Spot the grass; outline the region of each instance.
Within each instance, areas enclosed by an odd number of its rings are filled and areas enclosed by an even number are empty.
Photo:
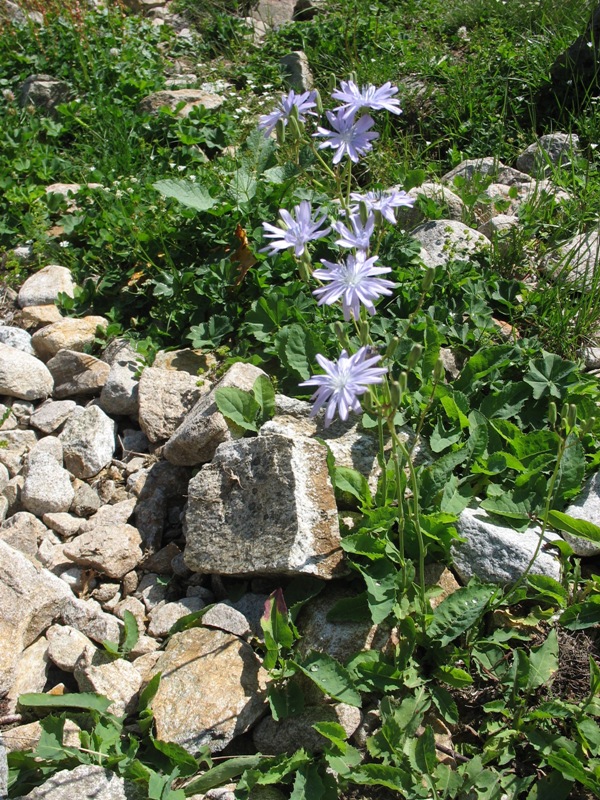
[[[532,522],[569,526],[560,515],[600,463],[600,393],[597,380],[581,370],[581,348],[592,343],[600,323],[599,268],[594,265],[586,292],[555,277],[571,266],[559,248],[570,238],[597,226],[600,115],[595,97],[560,124],[580,137],[582,153],[549,177],[570,196],[563,204],[540,192],[519,208],[519,227],[509,247],[433,270],[425,291],[417,246],[399,226],[383,232],[378,253],[399,286],[371,321],[370,335],[382,351],[398,336],[389,364],[398,420],[418,431],[437,458],[417,469],[413,491],[404,498],[401,473],[388,468],[374,498],[358,475],[333,469],[339,499],[360,513],[360,529],[345,532],[344,547],[355,566],[357,601],[337,609],[338,618],[385,620],[399,631],[396,652],[362,654],[344,665],[318,664],[329,680],[320,687],[330,696],[377,704],[383,725],[360,753],[335,726],[321,728],[327,743],[323,756],[298,752],[285,759],[233,758],[216,767],[206,752],[191,758],[179,748],[154,746],[148,703],[156,684],[144,693],[137,718],[124,723],[106,714],[103,701],[82,697],[76,717],[85,729],[87,756],[60,748],[60,727],[67,715],[57,700],[27,699],[31,707],[47,706],[41,752],[12,757],[12,796],[25,792],[57,768],[72,768],[90,755],[146,787],[149,797],[176,800],[234,778],[243,798],[256,786],[276,784],[294,798],[380,797],[484,799],[588,798],[600,793],[600,756],[598,638],[600,583],[594,561],[576,559],[566,543],[562,544],[563,582],[529,578],[506,592],[472,582],[434,611],[418,594],[408,573],[420,557],[449,564],[457,517],[471,501],[482,505],[504,523],[524,531]],[[555,122],[537,116],[536,101],[555,58],[584,29],[594,2],[427,0],[330,2],[310,20],[283,26],[257,48],[244,21],[248,6],[175,0],[197,31],[191,42],[129,14],[117,2],[97,11],[71,2],[22,2],[20,6],[43,14],[44,24],[0,27],[0,188],[0,255],[5,282],[20,283],[28,272],[51,262],[70,266],[80,287],[75,299],[62,301],[66,314],[102,313],[110,320],[106,338],[130,335],[149,362],[158,348],[189,346],[213,350],[227,363],[240,358],[262,366],[284,392],[302,397],[298,384],[313,373],[316,353],[337,358],[340,315],[336,308],[318,306],[289,253],[265,257],[262,224],[306,198],[334,212],[341,176],[322,172],[313,152],[288,134],[281,148],[255,130],[258,115],[271,110],[285,87],[277,59],[294,48],[305,50],[324,99],[334,77],[399,84],[404,114],[377,122],[380,139],[352,176],[352,188],[410,186],[438,178],[466,158],[493,156],[507,164]],[[300,701],[299,671],[311,679],[311,669],[294,653],[296,630],[280,595],[264,621],[266,644],[254,643],[271,672],[270,708],[281,715]],[[197,75],[196,85],[218,82],[225,101],[218,110],[195,109],[186,120],[165,108],[153,116],[139,112],[140,99],[165,87],[165,68]],[[74,95],[49,117],[18,104],[19,86],[33,73],[48,73],[69,83]],[[227,398],[233,422],[251,429],[271,404],[263,384],[251,399]],[[491,177],[456,183],[470,225]],[[441,720],[452,732],[452,766],[437,764],[434,727]],[[443,347],[452,351],[460,374],[445,384],[436,365]],[[83,184],[72,202],[44,190],[54,182]],[[112,647],[114,657],[126,657],[136,635],[129,619],[126,641]],[[31,246],[34,264],[25,267],[10,251],[21,244]],[[399,508],[407,507],[402,529],[407,558],[398,552]],[[331,258],[331,243],[318,242],[314,257]],[[565,676],[582,647],[571,692]],[[431,219],[443,215],[438,203],[422,204]]]

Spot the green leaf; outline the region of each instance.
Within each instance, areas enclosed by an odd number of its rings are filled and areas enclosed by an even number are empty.
[[[176,621],[169,630],[169,637],[186,630],[200,626],[202,618],[209,610],[213,608],[214,604],[209,604],[199,610],[186,615]]]
[[[39,741],[35,750],[35,756],[42,759],[59,761],[64,759],[67,755],[63,746],[63,738],[65,719],[64,714],[59,717],[51,715],[40,721],[42,732]]]
[[[326,694],[339,701],[357,707],[361,707],[361,696],[354,686],[350,674],[346,668],[329,655],[322,653],[313,652],[301,662],[294,662],[297,667],[308,677]]]
[[[391,612],[396,601],[399,573],[395,565],[387,557],[374,562],[367,567],[358,564],[354,566],[362,573],[367,589],[367,597],[373,623],[378,624],[384,622]]]
[[[548,576],[529,574],[527,580],[529,585],[543,596],[547,597],[556,602],[562,607],[567,601],[568,594],[564,587],[556,580]]]
[[[198,771],[198,761],[180,745],[174,742],[170,742],[152,738],[152,743],[155,749],[167,757],[173,764],[178,766],[182,775],[191,775]]]
[[[229,184],[229,192],[231,196],[236,203],[248,203],[255,196],[257,187],[257,181],[244,167],[235,172],[232,179]]]
[[[489,601],[497,591],[496,587],[474,584],[470,584],[458,590],[443,600],[433,613],[433,619],[427,630],[428,638],[439,641],[443,647],[473,626],[486,609]]]
[[[415,762],[418,770],[423,774],[431,775],[437,763],[434,734],[431,726],[427,725],[422,735],[417,739],[414,752]]]
[[[530,667],[527,688],[529,690],[534,690],[547,683],[558,669],[559,665],[558,658],[558,641],[556,629],[552,628],[546,640],[540,646],[532,648],[529,654]]]
[[[366,621],[371,619],[367,592],[355,596],[340,599],[331,607],[327,614],[327,620],[333,622],[349,622]]]
[[[275,344],[280,358],[302,381],[310,379],[315,362],[316,349],[310,332],[297,323],[283,327],[275,336]]]
[[[572,375],[578,366],[573,362],[567,361],[555,354],[545,353],[541,359],[531,360],[528,372],[523,376],[523,381],[532,387],[534,400],[546,396],[562,399],[566,396],[567,387],[576,379]]]
[[[560,624],[569,630],[582,630],[597,625],[600,621],[600,595],[594,595],[589,600],[572,605],[563,612],[559,620]]]
[[[185,790],[186,797],[197,794],[204,794],[213,788],[229,782],[240,775],[246,770],[256,767],[262,759],[261,755],[232,757],[210,769],[198,778],[186,785]]]
[[[553,800],[567,800],[573,788],[572,781],[565,779],[559,771],[552,771],[535,782],[528,794],[526,800],[548,800],[550,797]]]
[[[566,778],[578,781],[584,786],[589,789],[600,792],[600,782],[594,779],[591,771],[586,770],[584,766],[580,761],[578,757],[568,752],[565,748],[561,748],[556,752],[552,752],[545,756],[548,765],[559,771]]]
[[[481,381],[491,373],[497,373],[510,364],[509,356],[514,350],[513,345],[499,345],[481,349],[467,361],[454,385],[457,390],[470,393],[477,388]]]
[[[459,721],[459,715],[458,708],[451,694],[447,690],[442,687],[433,685],[428,688],[433,702],[440,713],[445,722],[451,725],[456,725]]]
[[[576,433],[570,433],[567,438],[564,454],[560,462],[554,494],[554,505],[562,505],[569,499],[578,493],[584,477],[586,464],[585,451]]]
[[[326,792],[326,788],[319,773],[317,765],[313,764],[307,764],[298,770],[289,800],[321,800],[324,796]]]
[[[573,536],[594,542],[600,543],[600,527],[586,520],[573,517],[563,512],[552,510],[548,513],[546,519],[547,523],[557,530],[567,532]]]
[[[273,385],[270,379],[265,375],[259,375],[254,383],[252,391],[255,399],[260,408],[261,424],[271,418],[275,415],[275,393]]]
[[[352,468],[341,466],[335,466],[333,474],[334,487],[336,491],[349,494],[358,499],[361,504],[370,507],[372,500],[367,480],[364,475]]]
[[[433,673],[436,678],[449,685],[455,688],[459,688],[473,684],[473,679],[469,673],[460,668],[449,665],[441,665]]]
[[[121,647],[121,651],[124,655],[130,653],[137,643],[139,638],[139,630],[137,621],[134,615],[130,611],[125,610],[123,615],[124,629],[124,638]]]
[[[190,181],[182,180],[166,179],[155,182],[152,186],[163,195],[177,200],[184,205],[199,211],[206,211],[216,206],[217,200],[211,197],[207,189],[199,184]]]
[[[273,683],[268,686],[268,698],[272,716],[275,721],[279,721],[300,714],[304,709],[304,695],[300,686],[293,679],[282,685]]]
[[[102,713],[106,712],[112,701],[102,695],[93,693],[75,693],[63,695],[52,695],[40,693],[26,693],[19,696],[18,704],[25,707],[42,708],[73,708],[90,711],[96,711]]]
[[[242,429],[257,432],[256,417],[260,409],[259,403],[254,398],[251,393],[247,392],[236,387],[222,387],[215,390],[215,401],[218,408],[225,418]]]
[[[412,788],[412,781],[409,773],[397,767],[378,764],[363,764],[355,769],[348,778],[351,783],[374,786],[379,785],[386,787],[396,792],[401,792],[403,797],[405,792],[411,792]]]

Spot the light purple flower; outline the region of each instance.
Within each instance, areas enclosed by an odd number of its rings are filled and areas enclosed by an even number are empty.
[[[314,376],[299,386],[318,386],[317,390],[311,399],[315,402],[310,416],[315,416],[326,403],[325,428],[330,425],[337,410],[341,419],[345,421],[351,411],[358,413],[361,409],[359,397],[367,391],[370,384],[382,383],[382,377],[388,369],[374,366],[382,357],[374,353],[367,347],[362,347],[353,355],[349,357],[347,351],[343,350],[337,362],[330,361],[320,354],[316,356],[317,362],[327,374]]]
[[[346,118],[344,109],[340,108],[336,113],[327,110],[326,115],[330,124],[334,128],[334,132],[318,126],[317,133],[312,135],[326,137],[327,140],[319,144],[319,149],[330,147],[337,150],[333,158],[333,164],[338,164],[345,153],[354,163],[358,162],[359,157],[372,149],[371,140],[378,138],[379,133],[369,130],[374,123],[371,116],[365,115],[355,122],[352,116]]]
[[[370,242],[370,238],[373,233],[375,221],[374,215],[370,212],[364,225],[359,214],[351,214],[350,219],[352,230],[341,221],[333,222],[332,227],[342,237],[335,242],[338,246],[346,248],[353,248],[365,251],[369,249]]]
[[[259,252],[267,252],[272,256],[279,251],[293,246],[296,257],[301,257],[304,253],[306,243],[323,237],[330,233],[331,228],[319,229],[326,219],[326,214],[322,213],[320,217],[321,208],[317,210],[313,218],[312,208],[309,201],[304,200],[293,208],[296,219],[285,209],[280,209],[279,214],[283,222],[283,227],[276,226],[269,223],[263,223],[266,237],[273,240]]]
[[[402,113],[398,99],[392,97],[399,89],[388,82],[378,88],[371,84],[365,85],[360,88],[352,81],[340,81],[341,89],[337,89],[331,94],[332,98],[343,102],[344,116],[352,116],[362,108],[368,108],[372,110],[380,110],[384,109],[396,114]]]
[[[297,109],[298,115],[298,120],[303,123],[306,121],[306,114],[317,115],[311,109],[316,108],[316,93],[314,90],[305,92],[299,95],[295,94],[293,89],[287,95],[283,95],[279,105],[276,109],[268,114],[260,116],[258,125],[259,129],[263,129],[267,138],[275,128],[279,119],[283,120],[284,125],[287,125],[288,119],[295,105]]]
[[[353,193],[349,196],[358,204],[351,208],[352,213],[358,213],[359,209],[358,203],[363,202],[368,211],[377,211],[381,213],[383,217],[391,223],[395,224],[396,220],[394,209],[401,206],[410,207],[414,207],[415,199],[402,190],[392,189],[384,191],[380,190],[370,191],[365,194]]]
[[[366,253],[359,251],[354,255],[348,255],[347,259],[341,263],[335,263],[324,260],[320,261],[328,268],[314,270],[314,277],[322,281],[327,281],[328,285],[314,289],[313,294],[319,298],[319,305],[325,304],[332,305],[341,297],[344,317],[349,322],[351,314],[359,320],[361,303],[372,316],[375,312],[374,301],[385,295],[392,295],[391,289],[397,285],[390,281],[375,276],[391,272],[390,268],[374,266],[378,256],[366,258]]]

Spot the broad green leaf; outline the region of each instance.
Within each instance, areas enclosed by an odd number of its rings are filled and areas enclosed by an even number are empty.
[[[552,771],[535,782],[528,794],[526,800],[549,800],[550,797],[553,800],[567,800],[573,788],[573,782],[564,778],[560,772],[556,771]]]
[[[595,626],[600,622],[600,595],[594,595],[589,600],[575,604],[567,608],[562,614],[559,620],[560,624],[569,630],[580,630]]]
[[[112,701],[102,695],[93,693],[75,693],[63,695],[52,695],[40,693],[26,693],[19,696],[19,705],[27,707],[44,708],[74,708],[83,710],[96,711],[102,713],[106,712]]]
[[[404,792],[410,792],[412,788],[412,779],[408,772],[398,767],[382,765],[383,764],[363,764],[355,769],[348,778],[351,783],[374,786],[379,785],[389,788],[393,791],[403,793],[399,796],[405,796]]]
[[[315,358],[317,351],[311,332],[298,323],[284,326],[275,336],[275,343],[279,357],[302,381],[309,379],[315,366]]]
[[[289,800],[320,800],[326,795],[326,789],[316,764],[307,764],[299,769],[297,773]]]
[[[249,430],[257,433],[256,416],[260,409],[260,406],[251,394],[236,387],[222,387],[215,390],[215,401],[218,408],[225,418],[244,430]]]
[[[335,466],[333,475],[334,487],[338,492],[350,494],[367,507],[371,506],[371,495],[367,480],[360,472],[351,468],[340,466]]]
[[[534,400],[548,395],[562,400],[566,394],[567,388],[574,380],[572,374],[578,366],[573,362],[567,361],[555,354],[545,353],[543,358],[532,360],[528,371],[523,377],[523,381],[532,387]]]
[[[556,629],[552,628],[546,640],[540,646],[532,648],[529,654],[530,665],[528,682],[527,686],[528,690],[534,690],[547,683],[558,669],[559,665],[558,660],[558,642]]]
[[[155,749],[164,755],[174,764],[178,766],[182,775],[191,775],[198,771],[198,761],[180,745],[174,742],[170,742],[152,738],[152,743]]]
[[[433,672],[434,676],[443,682],[455,688],[458,688],[473,684],[473,679],[470,674],[461,668],[449,665],[442,665]]]
[[[456,475],[451,475],[445,485],[442,494],[440,502],[440,511],[458,516],[467,507],[471,501],[473,494],[472,488],[466,483],[461,484]]]
[[[199,627],[204,616],[215,604],[209,604],[198,611],[192,612],[178,619],[172,626],[169,631],[169,637],[175,634],[192,628]]]
[[[600,726],[591,718],[587,716],[580,720],[576,724],[578,732],[584,743],[586,749],[594,756],[600,755]]]
[[[484,585],[470,584],[469,586],[459,589],[440,603],[434,611],[432,621],[427,630],[428,638],[439,641],[441,646],[445,646],[473,626],[486,609],[489,601],[496,592],[496,588]]]
[[[568,752],[565,748],[561,748],[556,752],[552,752],[545,756],[548,765],[561,772],[564,777],[579,781],[584,786],[590,790],[600,792],[600,781],[596,780],[591,771],[586,769],[577,756]]]
[[[376,625],[385,621],[390,614],[396,601],[399,573],[395,565],[388,558],[383,558],[372,563],[367,567],[357,564],[356,568],[362,573],[367,589],[367,594],[372,620]]]
[[[440,686],[433,685],[428,688],[433,702],[445,722],[451,725],[456,725],[459,721],[459,714],[457,705],[453,697],[447,690]]]
[[[481,349],[467,361],[454,385],[455,389],[465,392],[471,392],[478,387],[479,383],[492,372],[499,372],[510,363],[510,355],[514,350],[513,345],[499,345]]]
[[[152,186],[165,197],[174,198],[187,207],[200,211],[204,211],[212,208],[216,205],[217,200],[211,197],[207,189],[199,184],[184,180],[166,179],[155,182]]]
[[[204,794],[213,788],[229,782],[240,775],[247,769],[251,769],[257,766],[262,759],[262,755],[257,755],[232,757],[225,761],[210,769],[198,778],[186,785],[185,790],[186,797],[197,794]]]
[[[422,774],[431,775],[437,763],[435,743],[433,730],[430,725],[426,725],[422,735],[417,738],[414,751],[414,756],[416,767]]]
[[[268,688],[268,698],[272,716],[275,721],[279,721],[300,714],[304,709],[304,695],[300,686],[293,679],[281,685],[275,683],[271,683]]]
[[[65,720],[64,714],[58,717],[50,715],[39,722],[42,729],[39,741],[35,750],[36,757],[47,760],[63,760],[67,755],[63,746],[63,736]]]
[[[568,595],[564,587],[558,581],[548,576],[531,574],[527,577],[527,581],[530,586],[542,595],[550,598],[558,603],[561,607],[566,603]]]
[[[547,514],[547,523],[557,530],[567,532],[573,536],[594,542],[600,543],[600,527],[586,520],[573,517],[563,512],[552,510]]]
[[[139,638],[139,630],[137,621],[133,614],[126,609],[123,616],[124,628],[124,638],[121,647],[121,652],[125,654],[130,653],[137,643]]]
[[[579,491],[584,477],[586,462],[584,449],[576,433],[570,433],[567,438],[564,453],[560,462],[554,493],[554,505],[562,505]]]
[[[231,196],[236,203],[248,203],[255,196],[257,187],[257,181],[246,169],[242,168],[235,172],[229,184],[229,192]]]
[[[260,407],[261,417],[263,422],[273,417],[275,413],[275,392],[271,380],[265,375],[260,375],[254,383],[252,391],[255,399]]]
[[[370,619],[370,613],[367,592],[355,596],[341,599],[336,602],[327,613],[327,620],[333,622],[348,622],[365,621]]]
[[[357,707],[361,707],[361,694],[355,689],[349,671],[333,658],[323,653],[313,652],[301,662],[294,662],[297,667],[308,677],[326,694],[341,702]]]

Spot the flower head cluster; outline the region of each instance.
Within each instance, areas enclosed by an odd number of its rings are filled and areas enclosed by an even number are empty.
[[[369,212],[378,211],[388,221],[392,224],[396,224],[396,219],[394,209],[398,207],[413,207],[415,200],[403,190],[391,189],[386,191],[378,190],[374,191],[370,191],[364,194],[356,193],[351,193],[350,198],[355,201],[356,205],[351,208],[352,213],[358,213],[359,209],[359,203],[363,202]]]
[[[382,356],[373,353],[368,347],[362,347],[350,357],[345,349],[336,363],[320,355],[315,356],[325,375],[317,375],[302,383],[301,386],[314,386],[318,387],[312,398],[314,405],[310,416],[315,416],[322,407],[326,404],[325,427],[330,425],[337,410],[341,419],[346,421],[350,411],[359,412],[361,407],[359,397],[367,391],[369,385],[381,383],[387,369],[375,366]]]
[[[316,91],[308,91],[298,95],[292,89],[288,94],[283,96],[278,107],[275,110],[268,114],[260,116],[258,127],[264,130],[264,134],[268,137],[275,128],[280,119],[286,126],[294,108],[297,108],[298,120],[303,123],[306,121],[306,114],[316,115],[313,109],[317,106],[316,95]]]
[[[267,252],[271,255],[293,246],[296,257],[301,257],[304,253],[306,244],[310,241],[321,238],[329,234],[331,228],[320,228],[326,218],[325,212],[320,215],[321,209],[317,210],[313,216],[312,208],[309,201],[304,200],[293,208],[295,219],[289,211],[282,209],[278,212],[283,222],[283,227],[276,226],[269,223],[263,223],[266,237],[273,240],[260,252]]]
[[[351,228],[347,227],[342,221],[337,221],[332,224],[333,229],[340,235],[340,238],[334,242],[339,246],[345,248],[354,248],[360,250],[369,250],[370,238],[374,232],[375,218],[371,212],[364,223],[359,214],[352,214],[350,217]]]
[[[395,287],[395,283],[377,276],[391,272],[390,268],[374,266],[378,256],[367,258],[365,251],[358,250],[355,255],[348,255],[345,261],[338,263],[322,260],[321,262],[327,268],[314,270],[314,276],[320,280],[328,282],[328,285],[314,289],[313,294],[319,298],[319,305],[325,304],[331,305],[341,298],[344,317],[346,321],[350,320],[351,315],[358,320],[360,316],[360,306],[363,305],[372,316],[375,312],[373,302],[383,295],[391,295],[391,289]]]
[[[371,110],[386,110],[396,114],[402,113],[398,99],[393,97],[399,89],[388,82],[378,88],[371,84],[360,88],[352,81],[340,81],[341,88],[335,90],[331,95],[333,99],[340,100],[344,104],[340,107],[344,110],[345,116],[352,116],[363,108],[367,108]]]
[[[319,149],[328,148],[336,149],[333,159],[333,164],[338,164],[345,154],[355,163],[359,162],[359,157],[372,149],[371,141],[379,137],[378,133],[370,130],[375,122],[370,115],[364,115],[355,122],[354,115],[347,116],[344,109],[340,108],[336,113],[328,111],[326,115],[333,131],[318,126],[315,137],[324,137],[325,141],[319,143]]]

